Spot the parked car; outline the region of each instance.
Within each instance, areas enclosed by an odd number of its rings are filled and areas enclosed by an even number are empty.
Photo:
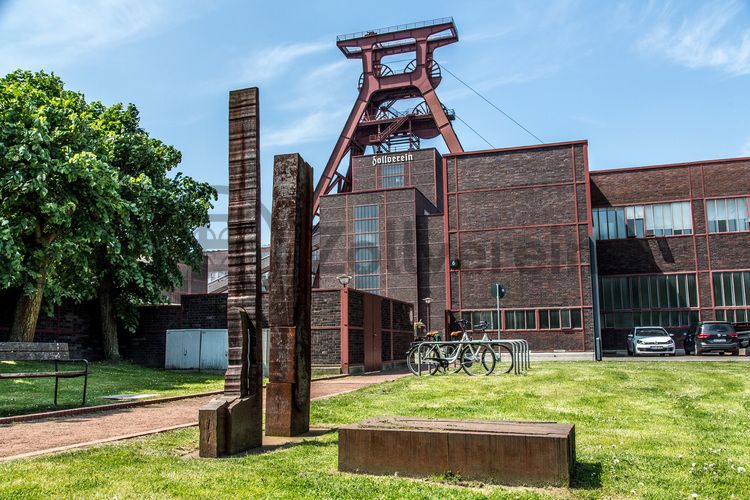
[[[627,337],[627,351],[629,356],[637,356],[643,354],[654,354],[674,356],[676,352],[675,343],[672,337],[664,328],[656,326],[647,326],[645,327],[636,327],[631,330]]]
[[[737,332],[733,324],[728,322],[714,321],[704,321],[692,326],[685,338],[685,350],[687,354],[695,353],[697,356],[707,352],[717,352],[722,355],[727,352],[733,355],[739,355],[740,344]]]
[[[750,322],[742,322],[738,323],[733,323],[738,336],[738,341],[741,348],[748,348],[750,345]]]
[[[695,334],[694,329],[692,326],[689,331],[685,335],[685,336],[682,340],[683,343],[682,346],[685,350],[685,354],[689,355],[695,353]]]

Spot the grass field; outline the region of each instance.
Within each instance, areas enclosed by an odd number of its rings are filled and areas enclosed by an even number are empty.
[[[313,425],[334,426],[380,415],[558,421],[576,424],[577,464],[573,488],[565,489],[506,488],[466,482],[453,475],[422,480],[337,473],[336,433],[267,453],[220,460],[193,459],[197,441],[196,428],[56,456],[0,464],[0,497],[191,497],[424,498],[602,498],[732,498],[750,497],[750,390],[745,363],[561,363],[537,363],[526,376],[471,378],[464,376],[407,378],[313,403]]]
[[[223,388],[223,376],[219,374],[210,374],[195,372],[172,372],[145,368],[126,362],[93,362],[90,367],[87,402],[89,406],[113,403],[117,401],[102,400],[102,396],[126,393],[154,393],[164,397],[215,390]],[[60,379],[59,404],[56,408],[53,404],[54,396],[54,378],[4,380],[0,380],[0,416],[7,416],[80,406],[84,378]],[[24,363],[2,361],[0,365],[0,373],[11,373],[41,371],[50,371],[53,367],[53,363]],[[61,369],[77,369],[79,365],[67,364],[59,365]]]

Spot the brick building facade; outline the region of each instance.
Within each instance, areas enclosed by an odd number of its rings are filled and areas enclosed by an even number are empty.
[[[604,351],[623,350],[627,328],[640,325],[663,325],[679,335],[700,318],[750,322],[750,234],[747,229],[750,198],[750,160],[741,158],[659,166],[589,172],[586,140],[553,144],[441,155],[431,149],[353,157],[351,161],[351,191],[322,197],[320,216],[320,287],[336,287],[338,274],[352,275],[354,287],[414,304],[417,316],[437,330],[455,329],[454,319],[464,317],[474,325],[483,320],[510,337],[527,339],[534,350],[593,351],[599,335]],[[500,282],[508,289],[497,315],[491,284]]]
[[[605,350],[625,350],[625,333],[629,327],[657,323],[676,333],[678,348],[682,347],[681,338],[688,326],[699,320],[725,320],[742,323],[750,320],[750,238],[748,230],[748,203],[750,199],[750,158],[739,158],[591,172],[591,200],[597,245],[598,270],[601,293],[602,341]]]
[[[485,319],[492,330],[512,333],[513,337],[527,338],[535,350],[563,349],[580,351],[593,349],[593,321],[589,243],[590,224],[586,141],[440,156],[435,149],[354,157],[352,161],[352,191],[324,197],[321,202],[320,275],[321,287],[334,287],[339,274],[354,276],[353,286],[417,305],[419,317],[434,329],[457,328],[451,321],[462,316],[476,324]],[[508,290],[498,317],[490,290],[493,283],[503,283]]]

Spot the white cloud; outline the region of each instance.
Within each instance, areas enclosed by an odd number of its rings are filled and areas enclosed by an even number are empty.
[[[741,147],[740,150],[740,155],[750,157],[750,138],[749,137]]]
[[[676,23],[666,15],[637,45],[639,49],[662,55],[689,68],[716,68],[733,75],[741,75],[750,74],[750,29],[737,29],[733,24],[743,11],[743,5],[734,1],[722,3],[713,3],[705,5],[690,15],[682,15],[680,22]]]
[[[101,50],[120,43],[129,42],[145,34],[169,18],[165,2],[133,2],[125,0],[101,0],[64,2],[53,0],[20,0],[6,5],[0,18],[0,71],[7,72],[19,67],[30,69],[53,68],[68,64]]]
[[[242,81],[250,81],[256,84],[267,82],[287,71],[295,61],[305,56],[316,54],[331,48],[331,42],[318,42],[316,43],[288,43],[256,51],[252,56],[245,58],[243,71],[241,77]]]
[[[304,118],[292,122],[289,126],[271,129],[265,133],[261,132],[261,147],[296,146],[300,144],[314,142],[325,139],[329,139],[341,129],[343,119],[348,115],[348,109],[340,109],[336,111],[321,111],[307,114]]]

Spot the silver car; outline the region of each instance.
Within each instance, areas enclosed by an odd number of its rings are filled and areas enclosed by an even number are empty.
[[[676,352],[674,338],[664,328],[656,326],[648,326],[646,327],[636,327],[631,330],[627,337],[627,347],[628,355],[633,356],[638,356],[644,354],[658,354],[662,356],[667,355],[674,356]]]

